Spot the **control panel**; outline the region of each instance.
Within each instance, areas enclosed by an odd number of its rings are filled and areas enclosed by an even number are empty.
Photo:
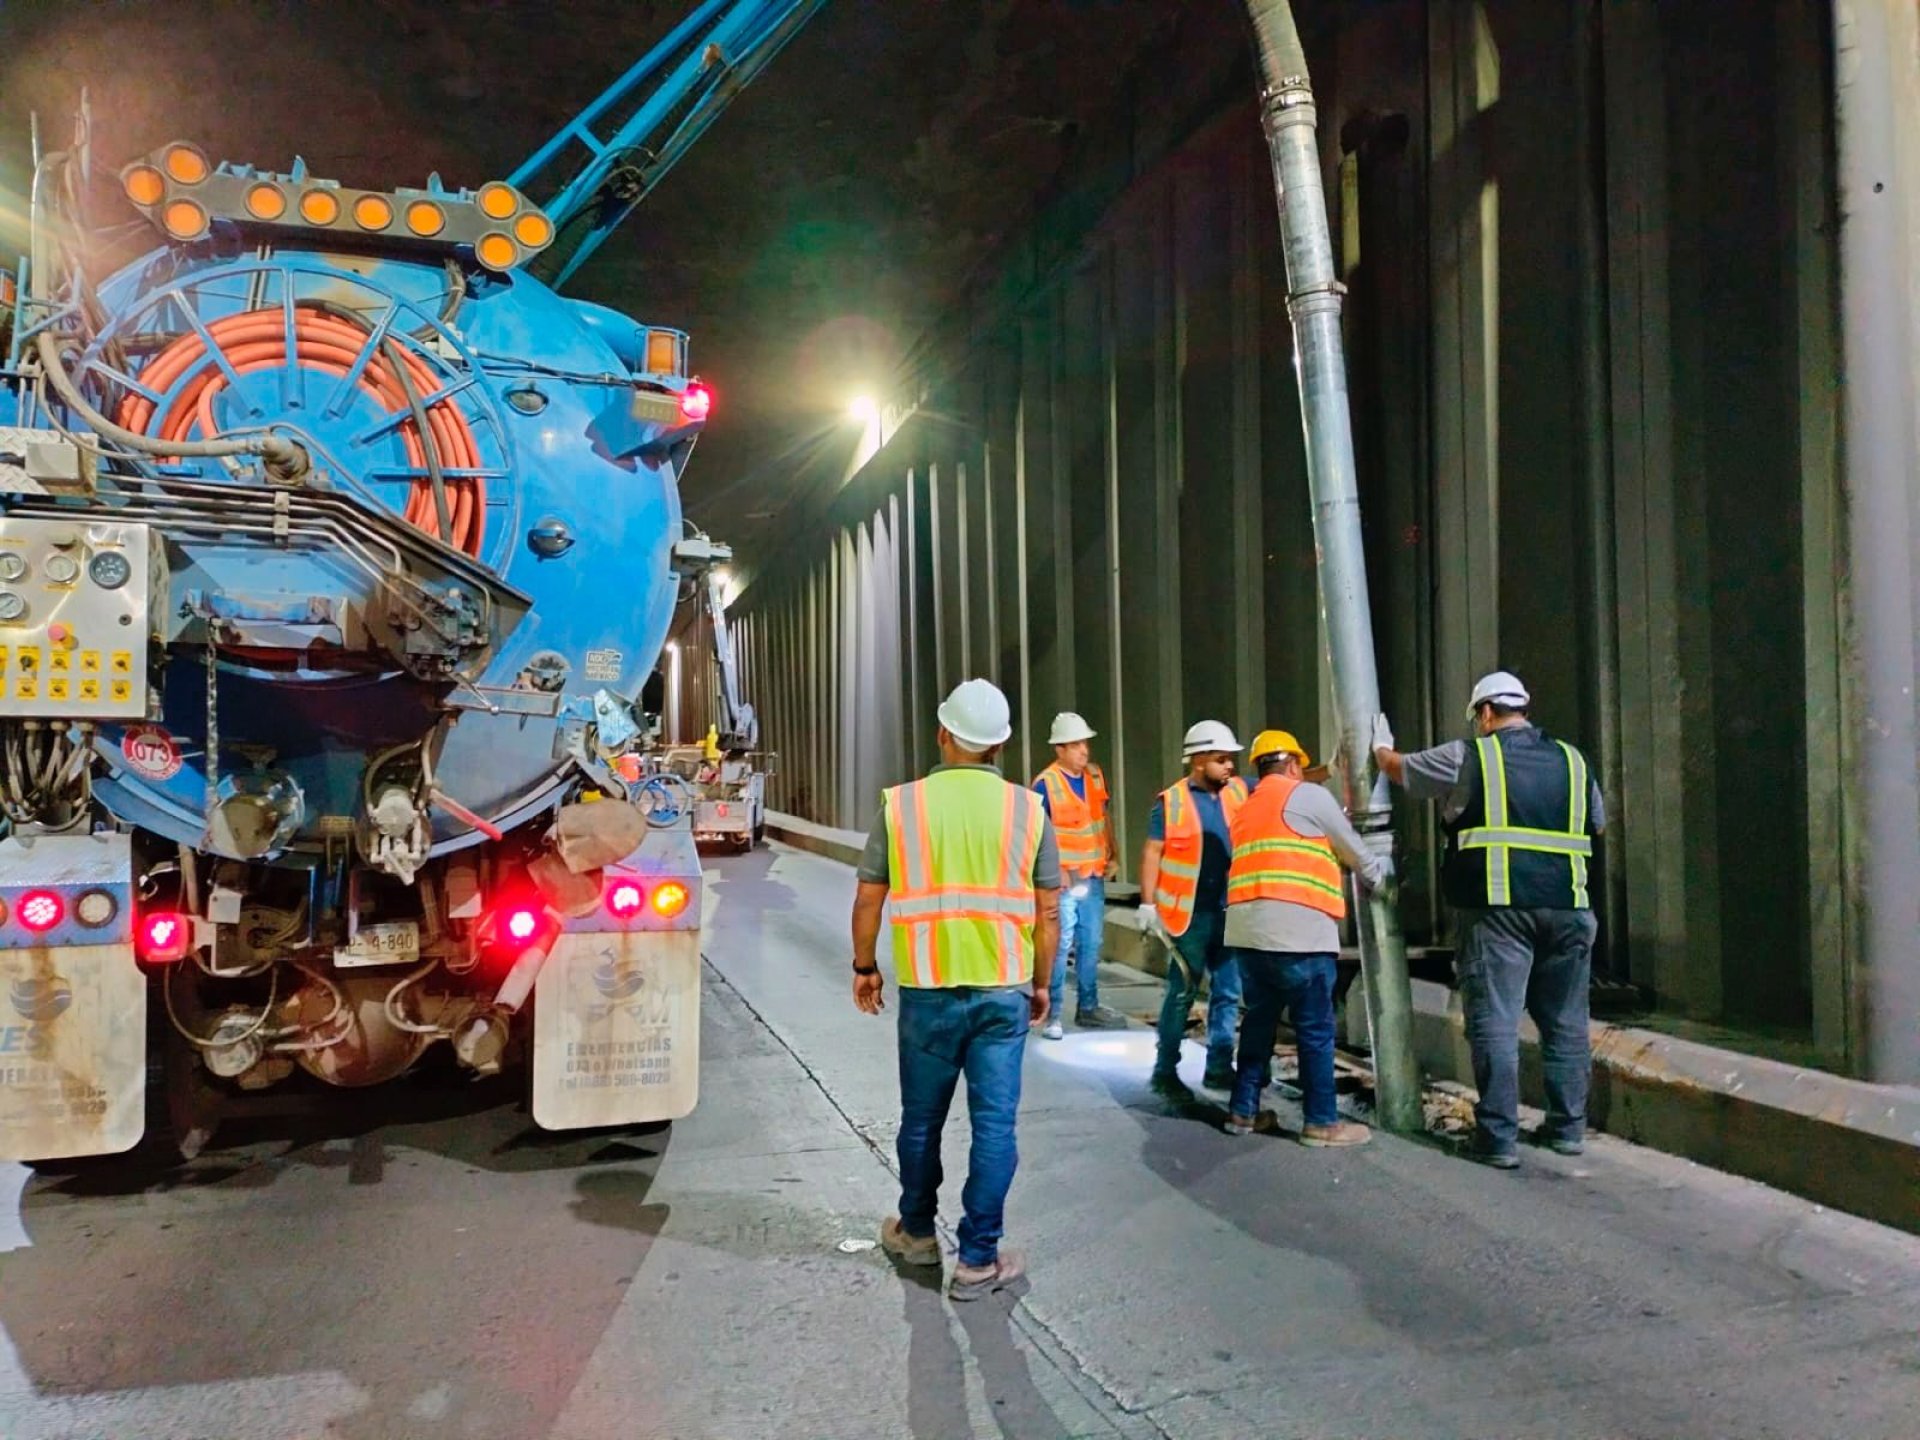
[[[157,534],[147,526],[78,515],[73,520],[32,518],[0,514],[0,717],[91,719],[143,718],[147,710],[148,651],[156,590],[165,591],[165,560]]]

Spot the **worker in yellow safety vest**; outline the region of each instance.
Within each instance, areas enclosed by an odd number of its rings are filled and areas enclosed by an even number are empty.
[[[1042,1033],[1050,1040],[1062,1040],[1065,975],[1071,955],[1077,986],[1076,1027],[1092,1029],[1122,1029],[1127,1025],[1124,1015],[1098,1002],[1098,970],[1103,948],[1106,881],[1115,875],[1115,853],[1108,814],[1109,793],[1102,769],[1091,761],[1089,743],[1097,734],[1083,717],[1072,711],[1054,717],[1049,736],[1056,758],[1032,784],[1050,818],[1058,840],[1064,885],[1061,899],[1058,947],[1051,974],[1050,1017]]]
[[[1310,759],[1294,735],[1270,729],[1256,737],[1248,752],[1259,782],[1233,821],[1233,859],[1228,875],[1226,941],[1237,957],[1246,1004],[1226,1132],[1244,1136],[1255,1128],[1282,1012],[1288,1010],[1297,1043],[1304,1123],[1298,1139],[1307,1146],[1352,1146],[1371,1138],[1366,1125],[1341,1120],[1336,1110],[1333,1054],[1339,925],[1347,910],[1340,865],[1351,867],[1370,890],[1391,876],[1391,859],[1367,848],[1330,791],[1303,778]]]
[[[1207,719],[1188,728],[1182,746],[1189,773],[1160,794],[1149,816],[1140,869],[1142,902],[1138,914],[1142,934],[1158,940],[1167,950],[1166,986],[1159,1018],[1156,1060],[1150,1083],[1154,1091],[1174,1103],[1189,1103],[1194,1097],[1177,1073],[1189,1012],[1204,979],[1209,989],[1206,1059],[1202,1085],[1216,1089],[1232,1088],[1234,1039],[1240,1017],[1241,989],[1238,968],[1224,942],[1228,869],[1231,861],[1231,822],[1249,794],[1245,782],[1234,775],[1234,761],[1242,748],[1227,725]]]
[[[944,1125],[960,1076],[966,1077],[971,1146],[957,1261],[948,1292],[956,1300],[976,1299],[1012,1283],[1024,1270],[1020,1256],[1000,1247],[1006,1198],[1017,1166],[1015,1127],[1027,1030],[1047,1017],[1061,878],[1056,840],[1037,797],[1003,777],[995,762],[1012,729],[1007,698],[989,681],[974,678],[955,688],[938,710],[940,763],[924,779],[887,789],[861,861],[852,916],[854,1001],[865,1014],[884,1009],[884,981],[875,955],[884,911],[890,909],[895,976],[900,988],[898,1039],[901,1118],[896,1145],[902,1189],[899,1215],[884,1221],[879,1238],[887,1252],[906,1263],[938,1266],[942,1261],[935,1230]]]

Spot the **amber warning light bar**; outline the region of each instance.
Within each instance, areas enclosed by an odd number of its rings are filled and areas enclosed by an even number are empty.
[[[310,177],[299,160],[290,175],[260,173],[249,167],[211,164],[198,146],[176,141],[123,168],[120,179],[127,198],[172,241],[188,243],[204,238],[219,224],[317,239],[325,237],[396,242],[406,246],[470,253],[481,266],[501,273],[524,263],[553,243],[554,227],[549,217],[511,185],[493,180],[472,191],[446,192],[433,176],[428,190],[365,191]]]

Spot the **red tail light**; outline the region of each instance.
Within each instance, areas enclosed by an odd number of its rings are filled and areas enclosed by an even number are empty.
[[[625,920],[632,919],[640,913],[644,905],[645,893],[640,883],[630,880],[617,880],[608,888],[605,898],[606,909],[615,919]]]
[[[703,422],[709,417],[713,400],[712,389],[702,382],[696,380],[689,383],[680,396],[679,406],[682,418],[687,422]]]
[[[183,958],[190,947],[193,933],[191,923],[187,916],[173,912],[155,912],[142,917],[140,928],[140,947],[144,957],[151,962],[170,963]]]
[[[508,938],[514,941],[523,943],[532,940],[540,928],[540,918],[538,912],[531,908],[521,907],[509,911],[506,915],[503,928]]]
[[[66,906],[60,895],[50,890],[33,890],[22,895],[17,904],[15,914],[20,924],[28,930],[37,934],[51,930],[65,918]]]

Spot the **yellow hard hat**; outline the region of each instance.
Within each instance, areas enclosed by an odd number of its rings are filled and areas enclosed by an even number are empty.
[[[1303,768],[1311,764],[1310,757],[1291,732],[1275,729],[1267,729],[1257,735],[1249,748],[1248,755],[1249,763],[1257,765],[1261,759],[1278,754],[1290,754],[1298,759]]]

